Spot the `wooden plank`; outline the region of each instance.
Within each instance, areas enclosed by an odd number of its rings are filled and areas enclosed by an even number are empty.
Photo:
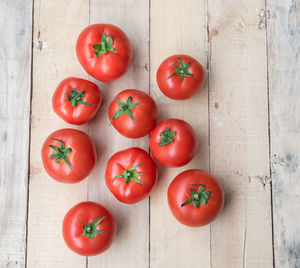
[[[32,1],[10,1],[6,0],[0,2],[0,86],[0,135],[1,139],[0,152],[0,263],[0,267],[21,267],[25,266],[27,203],[28,165],[29,135],[30,103],[31,89],[31,47],[32,25]]]
[[[211,245],[212,267],[272,267],[272,228],[271,217],[270,184],[264,184],[269,176],[268,119],[266,41],[266,34],[263,24],[258,25],[259,19],[256,13],[256,9],[264,8],[265,0],[242,1],[238,0],[216,1],[209,1],[208,10],[210,58],[209,94],[210,112],[210,167],[211,173],[217,176],[223,182],[226,198],[225,207],[219,219],[211,225]]]
[[[270,12],[270,19],[268,25],[268,58],[269,80],[270,124],[272,171],[272,184],[273,204],[274,226],[274,243],[275,263],[276,267],[300,267],[300,231],[299,218],[300,208],[298,204],[300,203],[300,162],[300,95],[299,88],[300,80],[299,76],[300,66],[299,56],[300,46],[300,34],[299,30],[300,20],[300,0],[281,1],[277,0],[267,1],[267,7]]]
[[[119,79],[110,83],[101,83],[100,88],[104,95],[104,99],[96,118],[89,125],[89,133],[95,142],[98,149],[99,158],[95,170],[89,179],[88,199],[102,204],[110,210],[116,218],[118,225],[118,232],[115,240],[110,249],[106,252],[98,256],[94,257],[88,259],[88,267],[148,267],[149,252],[148,248],[149,230],[149,210],[148,199],[133,205],[129,205],[123,204],[116,200],[106,187],[104,176],[107,161],[117,151],[134,146],[137,146],[148,150],[148,137],[137,139],[129,139],[122,136],[110,125],[107,112],[110,103],[118,92],[127,89],[138,89],[149,93],[149,47],[148,43],[149,39],[149,5],[147,1],[141,1],[129,0],[125,1],[119,0],[104,0],[100,1],[94,0],[90,0],[90,23],[111,23],[123,29],[128,36],[133,46],[133,61],[129,70]]]
[[[86,266],[86,258],[74,254],[66,247],[61,234],[62,219],[69,208],[79,202],[87,199],[87,180],[75,185],[69,185],[56,182],[49,177],[43,168],[40,153],[41,147],[46,137],[56,129],[73,126],[67,124],[53,112],[51,102],[53,92],[60,81],[69,76],[75,76],[83,78],[88,77],[78,62],[75,55],[75,48],[76,40],[81,30],[89,24],[89,9],[88,2],[84,0],[70,2],[66,0],[44,1],[40,0],[34,2],[34,31],[33,40],[34,44],[33,55],[33,86],[32,109],[31,153],[29,199],[28,238],[28,248],[27,267],[76,267],[81,268]],[[87,125],[79,129],[87,130]]]
[[[166,97],[158,88],[156,81],[156,72],[161,62],[167,57],[176,54],[187,54],[196,58],[205,68],[207,64],[207,44],[206,11],[205,1],[173,1],[169,0],[167,1],[151,0],[150,34],[150,91],[156,102],[159,108],[159,119],[162,120],[168,118],[177,118],[185,120],[191,124],[197,133],[200,140],[200,144],[199,151],[195,158],[186,166],[179,168],[168,168],[160,167],[158,184],[150,199],[150,267],[198,267],[200,262],[202,267],[210,267],[210,226],[199,228],[191,228],[181,225],[171,214],[167,202],[167,190],[170,183],[177,174],[184,170],[192,168],[201,168],[208,171],[209,148],[208,145],[208,103],[207,86],[204,87],[202,91],[189,100],[181,101],[172,100]]]

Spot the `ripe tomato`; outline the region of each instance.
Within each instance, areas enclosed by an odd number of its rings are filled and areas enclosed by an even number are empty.
[[[150,149],[153,156],[156,161],[160,164],[169,167],[179,167],[185,165],[192,160],[196,153],[198,148],[198,139],[195,132],[190,124],[182,120],[176,119],[168,119],[159,123],[152,132],[150,138]]]
[[[43,145],[41,153],[44,167],[48,174],[54,179],[60,182],[69,183],[75,183],[80,181],[89,175],[95,164],[97,159],[97,156],[95,146],[93,142],[89,136],[81,131],[73,129],[61,129],[54,132],[49,136],[48,136]]]
[[[73,77],[68,77],[70,78],[65,79],[59,84],[54,93],[52,99],[52,105],[55,112],[57,114],[65,121],[71,124],[80,125],[85,123],[92,119],[96,113],[100,105],[102,100],[102,96],[97,85],[87,80],[77,78]]]
[[[183,224],[189,226],[203,226],[212,222],[218,215],[222,209],[224,204],[224,192],[222,186],[216,178],[210,174],[202,170],[196,169],[192,169],[183,172],[176,176],[169,186],[168,191],[168,202],[171,210],[176,219]]]
[[[115,80],[124,74],[130,65],[132,57],[132,48],[129,39],[121,29],[111,24],[95,24],[87,27],[79,35],[76,46],[76,53],[79,61],[88,74],[101,81],[106,82]]]
[[[164,60],[161,64],[158,69],[156,78],[158,85],[160,89],[164,94],[170,98],[175,99],[182,100],[187,99],[191,97],[197,93],[201,88],[204,84],[206,77],[204,69],[200,63],[192,57],[185,55],[173,55]]]
[[[81,202],[70,209],[65,216],[63,221],[62,230],[63,237],[68,247],[73,251],[80,255],[87,256],[93,256],[102,253],[110,247],[115,236],[117,228],[115,220],[109,211],[99,204],[92,202]]]
[[[116,153],[108,160],[105,176],[106,180],[106,184],[109,189],[118,200],[124,203],[129,203],[127,204],[135,203],[149,196],[156,183],[158,174],[157,173],[157,166],[147,152],[139,148],[133,147]]]
[[[118,94],[114,100],[110,104],[108,113],[111,123],[117,130],[120,133],[124,136],[130,138],[137,138],[142,137],[149,133],[156,125],[157,111],[156,105],[153,99],[147,94],[143,92],[138,90],[129,89],[123,91]]]

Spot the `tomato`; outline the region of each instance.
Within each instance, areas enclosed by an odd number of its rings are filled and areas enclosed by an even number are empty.
[[[59,84],[54,93],[52,99],[52,103],[53,109],[62,119],[68,123],[78,125],[84,124],[93,118],[97,111],[100,105],[102,100],[102,96],[97,85],[87,80],[82,79],[73,77],[68,77],[70,78],[65,79]]]
[[[168,203],[172,213],[178,221],[185,225],[194,227],[207,225],[213,221],[218,215],[222,209],[224,204],[224,192],[222,186],[216,178],[210,174],[202,170],[196,169],[192,169],[183,172],[176,176],[169,186],[168,191]]]
[[[156,161],[160,164],[169,167],[179,167],[185,165],[192,160],[196,153],[198,148],[198,139],[196,134],[191,125],[186,122],[182,120],[176,119],[168,119],[159,123],[152,132],[150,138],[150,149],[153,156]]]
[[[155,163],[147,152],[139,148],[133,147],[116,153],[108,160],[105,176],[107,186],[114,196],[121,202],[131,204],[144,199],[149,196],[156,183],[158,174],[157,167]]]
[[[173,55],[164,60],[161,64],[158,69],[156,78],[158,85],[160,89],[164,94],[170,98],[175,99],[182,100],[190,98],[198,92],[201,89],[205,82],[206,76],[204,69],[198,61],[191,57],[187,55]]]
[[[81,131],[73,129],[61,129],[54,132],[49,136],[48,136],[43,145],[41,153],[44,167],[48,174],[54,179],[60,182],[69,183],[76,183],[88,176],[94,167],[97,159],[96,149],[93,142],[89,136]]]
[[[76,46],[76,53],[79,61],[88,74],[101,81],[106,82],[115,80],[124,74],[130,65],[132,58],[132,48],[129,39],[121,29],[111,24],[95,24],[87,27],[79,35]]]
[[[142,137],[149,133],[156,125],[157,111],[156,105],[153,99],[147,94],[143,92],[138,90],[129,89],[123,91],[118,94],[114,100],[110,104],[108,113],[111,123],[117,130],[120,133],[124,136],[130,138],[137,138]]]
[[[70,209],[64,217],[62,228],[62,232],[64,240],[70,249],[80,255],[87,256],[91,256],[99,254],[108,249],[111,245],[115,236],[117,228],[115,219],[114,218],[109,211],[99,204],[92,202],[81,202]]]

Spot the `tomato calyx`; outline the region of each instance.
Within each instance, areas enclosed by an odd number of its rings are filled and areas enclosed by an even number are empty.
[[[160,134],[161,140],[159,142],[159,146],[165,146],[169,144],[174,141],[174,137],[176,133],[175,131],[169,129],[169,127],[166,127],[166,130],[161,132]]]
[[[190,189],[191,193],[191,197],[187,192],[186,195],[187,195],[189,199],[182,204],[181,203],[181,207],[182,207],[190,203],[194,203],[192,204],[196,207],[194,208],[199,208],[200,204],[205,206],[210,198],[210,191],[204,191],[205,188],[204,185],[200,184],[192,184],[192,186]],[[195,186],[200,186],[200,190],[196,191],[192,188]]]
[[[97,235],[95,234],[100,234],[104,232],[102,229],[102,231],[98,231],[96,228],[101,222],[105,217],[104,215],[101,219],[97,218],[93,220],[88,224],[83,224],[83,231],[82,235],[89,237],[91,239],[92,239]]]
[[[82,91],[78,92],[75,88],[72,88],[72,91],[67,92],[66,95],[66,99],[71,102],[72,102],[72,106],[75,107],[76,107],[78,103],[86,105],[91,105],[87,103],[82,100],[83,96],[84,96],[84,92]]]
[[[183,80],[186,76],[193,77],[193,74],[189,72],[188,68],[190,67],[191,63],[189,63],[183,64],[182,60],[179,58],[178,57],[179,65],[180,66],[173,65],[173,64],[171,65],[175,68],[176,72],[175,72],[166,78],[167,79],[173,76],[178,75],[180,76],[180,81],[184,81]]]
[[[134,124],[135,124],[131,111],[131,110],[140,104],[139,102],[137,103],[132,104],[132,98],[133,97],[129,96],[126,102],[121,102],[116,96],[116,100],[118,104],[120,107],[120,109],[116,111],[116,112],[112,117],[110,123],[111,124],[113,119],[117,118],[125,113],[129,116]]]
[[[143,164],[141,163],[129,169],[127,169],[121,174],[113,178],[112,180],[114,180],[118,178],[123,178],[125,179],[125,183],[127,184],[132,180],[138,183],[143,185],[145,187],[147,186],[139,179],[137,178],[142,176],[143,175],[139,173],[134,170],[139,166]]]
[[[101,42],[99,44],[93,45],[93,49],[96,50],[94,54],[95,57],[98,57],[99,55],[108,53],[110,51],[115,52],[115,48],[113,47],[112,46],[114,40],[113,39],[111,36],[105,34],[107,33],[103,32],[101,39]]]
[[[61,142],[61,146],[60,148],[56,146],[52,145],[50,145],[48,146],[55,150],[56,153],[48,157],[51,159],[55,159],[58,164],[61,160],[64,160],[71,169],[73,169],[72,168],[67,158],[67,154],[71,152],[71,148],[65,148],[65,145],[63,141],[58,139],[52,138],[50,139],[55,140]]]

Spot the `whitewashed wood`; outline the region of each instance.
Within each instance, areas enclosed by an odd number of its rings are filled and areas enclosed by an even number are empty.
[[[135,145],[147,148],[147,139],[131,140],[122,137],[112,128],[108,128],[107,108],[112,98],[117,92],[130,87],[149,91],[148,24],[149,14],[148,1],[91,1],[90,7],[87,1],[35,1],[32,126],[30,178],[28,253],[27,267],[86,267],[86,259],[69,252],[61,237],[61,221],[66,211],[76,203],[88,198],[106,205],[116,216],[120,229],[115,242],[110,251],[98,257],[89,258],[88,267],[109,266],[148,267],[148,243],[149,227],[148,200],[133,206],[122,205],[114,199],[104,185],[104,167],[109,156],[119,149]],[[206,67],[206,7],[203,1],[165,1],[151,0],[151,61],[150,84],[151,94],[159,104],[160,118],[175,117],[183,118],[194,125],[203,143],[196,158],[190,165],[180,169],[168,169],[160,167],[160,181],[151,198],[151,222],[150,267],[177,267],[196,265],[200,258],[202,267],[272,267],[272,249],[270,203],[270,185],[263,187],[262,182],[269,182],[268,142],[266,45],[264,23],[257,25],[260,19],[256,14],[256,8],[264,8],[265,3],[261,0],[247,1],[208,1],[209,16],[210,78],[210,168],[212,173],[221,179],[226,191],[226,207],[218,220],[209,227],[196,229],[185,228],[175,221],[168,210],[166,199],[167,186],[176,174],[191,167],[200,167],[208,170],[207,93],[206,88],[192,100],[180,102],[170,100],[163,96],[157,87],[155,77],[157,67],[164,58],[174,53],[186,53],[198,58]],[[40,153],[42,142],[54,130],[68,126],[52,112],[51,103],[52,92],[62,79],[71,75],[88,78],[75,57],[75,42],[80,31],[90,22],[113,22],[125,30],[134,44],[135,59],[131,68],[125,76],[113,83],[98,83],[105,95],[103,104],[96,119],[89,124],[89,132],[96,141],[100,158],[95,171],[88,181],[75,185],[63,185],[52,181],[42,168]],[[284,1],[273,0],[267,1],[271,16],[268,30],[271,148],[274,213],[275,267],[300,267],[298,207],[299,151],[299,99],[297,71],[300,67],[297,55],[299,48],[299,0]],[[1,167],[0,203],[1,209],[0,266],[23,267],[25,259],[27,172],[27,162],[21,157],[28,153],[28,126],[30,94],[31,1],[0,1],[0,46],[1,78],[0,133],[3,141],[0,147]],[[106,142],[112,139],[112,145],[108,150]],[[17,163],[18,169],[12,168],[12,162]],[[12,230],[8,223],[14,223]]]
[[[200,145],[198,153],[191,163],[181,168],[170,168],[160,167],[158,184],[150,199],[150,267],[200,267],[210,267],[210,226],[199,228],[191,228],[181,225],[171,214],[167,202],[167,190],[170,183],[178,173],[191,168],[201,168],[208,171],[208,160],[209,156],[208,139],[208,104],[207,85],[194,98],[184,101],[178,101],[167,98],[158,88],[156,81],[156,74],[159,64],[167,57],[176,54],[187,54],[196,58],[206,69],[207,61],[207,44],[206,11],[205,1],[170,1],[151,0],[150,34],[150,91],[156,102],[159,108],[159,119],[176,118],[185,120],[191,124],[197,133],[200,140]]]
[[[110,23],[119,27],[128,35],[133,47],[133,61],[128,71],[119,79],[110,83],[98,83],[104,96],[102,105],[95,119],[89,125],[89,132],[91,136],[96,143],[99,155],[99,159],[93,174],[89,177],[88,199],[102,204],[110,210],[116,218],[118,226],[118,232],[115,240],[110,249],[106,252],[98,256],[88,258],[88,267],[120,267],[124,268],[141,267],[148,267],[149,253],[149,203],[148,199],[133,205],[128,205],[120,203],[110,192],[106,186],[104,175],[107,161],[113,154],[120,150],[135,146],[148,150],[148,137],[137,139],[129,139],[124,137],[115,130],[113,126],[109,126],[108,107],[116,94],[125,89],[138,89],[149,93],[149,47],[148,43],[149,39],[149,6],[148,1],[123,0],[90,0],[90,23]]]
[[[32,1],[10,1],[0,1],[0,101],[0,210],[0,267],[23,267],[25,264],[26,242],[27,183],[28,179],[28,160],[29,138],[30,101],[31,53],[32,17]]]
[[[44,1],[34,1],[33,72],[32,122],[31,138],[29,204],[28,233],[28,246],[27,267],[31,268],[40,267],[51,267],[55,268],[76,267],[81,268],[86,267],[86,258],[75,254],[68,249],[63,240],[61,233],[62,220],[66,212],[77,203],[87,199],[87,180],[75,185],[59,183],[49,177],[43,168],[40,153],[42,145],[47,136],[55,130],[66,127],[74,127],[67,124],[53,112],[51,102],[53,92],[60,81],[67,77],[72,76],[87,78],[86,74],[78,62],[75,55],[75,46],[76,40],[81,30],[89,24],[89,6],[87,1],[83,0],[79,1],[58,0]],[[79,129],[87,130],[87,125]]]
[[[266,38],[266,33],[262,23],[258,25],[259,19],[256,13],[256,9],[264,8],[265,0],[244,1],[236,0],[216,1],[209,1],[208,10],[210,61],[209,97],[210,109],[210,171],[219,178],[224,186],[226,198],[224,210],[219,219],[211,225],[211,267],[246,267],[261,268],[272,267],[272,228],[271,217],[270,184],[264,185],[263,180],[269,176],[268,119],[267,83]]]
[[[275,263],[275,267],[300,267],[300,222],[299,218],[300,212],[300,163],[300,93],[299,89],[300,81],[299,73],[300,69],[300,61],[299,57],[300,49],[300,0],[291,0],[283,1],[273,0],[268,2],[267,8],[270,12],[270,19],[268,25],[268,52],[270,119],[271,150],[272,164],[272,183],[274,226],[274,241]]]

